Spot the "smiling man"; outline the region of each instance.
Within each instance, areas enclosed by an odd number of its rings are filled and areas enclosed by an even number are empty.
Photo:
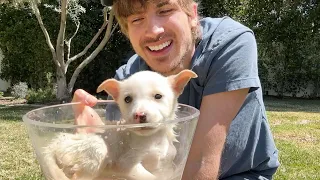
[[[199,18],[197,10],[199,5],[192,0],[115,0],[113,7],[122,31],[129,39],[137,55],[130,58],[127,64],[119,68],[116,72],[115,78],[119,80],[124,79],[136,72],[144,70],[150,70],[158,72],[166,76],[176,74],[184,69],[191,69],[198,74],[198,78],[192,79],[180,97],[179,102],[193,106],[200,109],[200,115],[192,146],[184,173],[183,180],[201,180],[222,179],[226,180],[241,179],[271,179],[279,166],[278,155],[267,119],[263,101],[260,81],[258,75],[256,41],[252,30],[228,17],[220,18]],[[93,105],[97,100],[81,89],[75,92],[74,100],[83,102],[88,105]]]
[[[190,62],[195,50],[195,46],[194,42],[196,37],[192,37],[192,26],[195,32],[196,31],[198,20],[195,12],[190,12],[190,17],[183,12],[178,2],[170,1],[154,1],[155,3],[146,4],[136,3],[133,0],[128,2],[134,11],[127,15],[123,13],[119,10],[123,7],[115,5],[117,9],[117,17],[122,18],[126,18],[125,20],[127,28],[126,32],[135,51],[141,58],[145,60],[149,67],[153,70],[166,75],[174,74],[190,66]]]

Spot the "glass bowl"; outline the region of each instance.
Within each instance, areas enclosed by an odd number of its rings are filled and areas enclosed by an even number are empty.
[[[107,101],[99,101],[92,109],[98,114],[105,125],[86,126],[76,125],[74,124],[75,118],[73,107],[79,103],[70,103],[48,106],[32,110],[26,113],[23,117],[23,121],[27,128],[29,137],[31,142],[37,159],[44,175],[48,179],[52,179],[52,176],[50,176],[48,166],[45,157],[44,149],[49,146],[52,141],[61,133],[74,134],[82,129],[89,128],[95,134],[102,138],[110,144],[116,145],[118,148],[125,143],[131,143],[127,141],[122,141],[117,138],[107,138],[108,134],[114,137],[132,133],[136,128],[153,127],[153,126],[158,127],[174,126],[177,141],[174,141],[173,144],[176,150],[176,154],[173,159],[172,156],[169,160],[172,166],[168,166],[167,170],[165,165],[159,169],[153,170],[157,180],[180,180],[182,176],[192,141],[199,116],[199,110],[190,106],[182,104],[178,104],[178,108],[175,119],[162,122],[154,123],[126,124],[121,124],[121,115],[117,104],[113,101],[105,100]],[[115,179],[119,180],[130,179],[134,180],[135,178],[129,178],[121,175],[121,173],[111,174],[105,173],[108,175],[102,175],[98,177],[90,177],[87,179]],[[148,135],[144,135],[145,141],[148,141]],[[122,149],[122,153],[128,149]]]

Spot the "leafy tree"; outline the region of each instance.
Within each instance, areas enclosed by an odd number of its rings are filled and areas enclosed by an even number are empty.
[[[117,23],[115,26],[113,22],[114,18],[114,14],[112,8],[106,6],[103,10],[103,23],[101,27],[97,33],[92,39],[88,45],[79,53],[72,56],[71,51],[71,44],[73,39],[77,34],[79,30],[80,26],[80,15],[85,13],[85,9],[80,5],[79,0],[61,0],[58,5],[50,4],[45,4],[48,8],[52,8],[60,14],[60,25],[57,37],[56,38],[56,45],[52,42],[48,31],[44,24],[43,18],[40,12],[39,8],[40,0],[14,0],[9,3],[17,7],[30,9],[33,14],[34,14],[43,33],[52,56],[51,58],[54,63],[56,71],[57,91],[57,98],[61,100],[64,99],[69,98],[73,90],[76,80],[83,68],[93,60],[104,47],[109,40],[117,25]],[[83,60],[73,72],[69,82],[67,82],[67,75],[70,64],[78,59],[81,59],[88,51],[104,31],[105,34],[98,46],[85,58]],[[67,34],[66,31],[67,17],[69,17],[76,27],[75,31],[71,34]]]
[[[51,60],[50,51],[46,46],[45,38],[41,38],[43,35],[38,25],[37,21],[32,14],[27,11],[15,9],[6,5],[0,5],[0,47],[5,57],[4,58],[1,63],[1,79],[10,80],[12,84],[16,84],[20,82],[27,82],[33,88],[40,88],[46,84],[45,80],[46,72],[54,72],[54,66]],[[52,12],[48,11],[45,15],[45,19],[53,19],[48,24],[50,33],[53,29],[59,25],[55,23],[56,14]]]
[[[320,45],[319,41],[320,31],[319,23],[320,17],[320,11],[318,1],[296,0],[291,1],[261,0],[257,1],[251,0],[202,0],[202,12],[205,16],[209,15],[214,17],[229,16],[242,22],[253,30],[257,39],[259,55],[259,71],[264,91],[271,90],[275,90],[280,97],[289,94],[295,97],[298,93],[303,92],[312,85],[314,91],[311,96],[315,97],[319,96],[319,91],[320,77],[319,66],[320,62],[318,49]],[[310,95],[305,94],[306,97]]]

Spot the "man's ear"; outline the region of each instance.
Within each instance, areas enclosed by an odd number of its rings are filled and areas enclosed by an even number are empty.
[[[198,15],[198,5],[197,3],[193,3],[192,6],[192,16],[190,16],[191,24],[192,27],[194,28],[198,26],[198,20],[199,22]]]
[[[97,89],[97,93],[98,93],[104,90],[105,91],[110,95],[111,95],[114,100],[117,101],[118,97],[119,97],[120,87],[120,82],[115,79],[109,79],[107,80],[106,80],[99,85]]]
[[[176,95],[181,95],[184,89],[184,88],[190,80],[192,78],[196,78],[198,77],[197,74],[190,70],[184,70],[182,71],[176,75],[169,76],[168,78]]]

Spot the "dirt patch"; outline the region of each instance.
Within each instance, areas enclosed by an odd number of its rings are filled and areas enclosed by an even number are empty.
[[[292,134],[276,134],[274,135],[275,139],[291,141],[302,142],[307,142],[316,143],[320,140],[315,137],[311,135],[307,134],[302,135]]]
[[[0,106],[14,106],[18,105],[16,106],[23,105],[30,106],[34,106],[39,107],[37,106],[53,105],[66,103],[67,102],[57,101],[59,100],[46,102],[40,103],[34,103],[28,104],[26,99],[20,99],[12,97],[1,97],[0,100]]]
[[[22,104],[26,104],[26,100],[24,99],[7,98],[0,98],[0,105],[15,105]]]
[[[270,121],[270,125],[273,126],[277,126],[285,124],[300,125],[304,125],[311,124],[320,123],[320,120],[313,120],[303,119],[292,122],[288,121],[284,121],[279,119],[275,119],[274,121],[273,119],[271,123]]]
[[[302,120],[301,120],[297,122],[294,123],[297,124],[302,125],[307,124],[316,123],[320,123],[320,120],[310,120],[304,119]]]
[[[274,119],[276,120],[271,120],[273,121],[269,123],[273,126],[275,126],[282,125],[283,123],[283,121],[279,119]]]

